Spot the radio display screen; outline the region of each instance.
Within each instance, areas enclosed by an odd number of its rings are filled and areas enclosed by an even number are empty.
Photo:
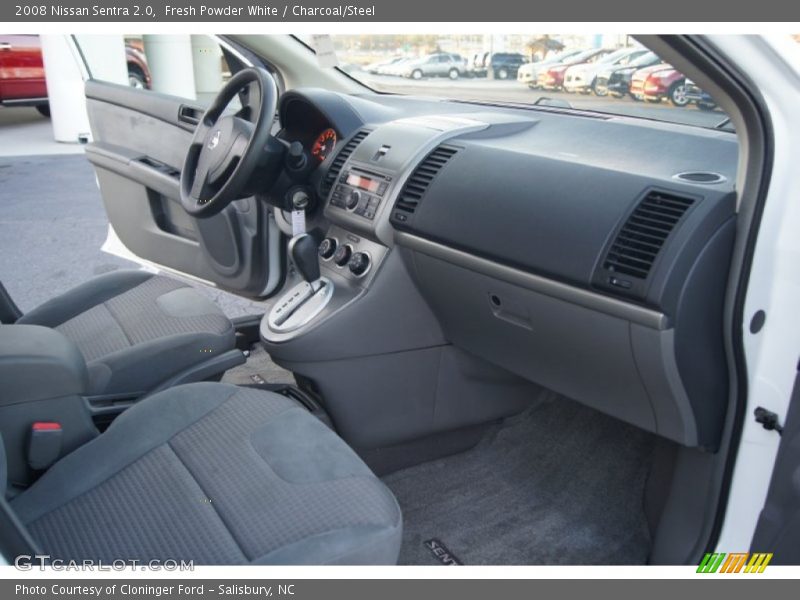
[[[346,182],[349,186],[350,185],[369,192],[375,193],[379,190],[380,182],[377,180],[355,174],[353,173],[349,173]]]

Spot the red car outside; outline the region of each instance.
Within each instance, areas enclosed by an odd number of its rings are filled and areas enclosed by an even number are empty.
[[[686,76],[667,64],[659,64],[638,70],[632,75],[630,93],[635,99],[653,102],[659,102],[666,98],[676,107],[685,107],[689,102],[685,94],[685,86]]]
[[[0,103],[7,105],[35,106],[44,114],[50,114],[47,105],[47,92],[39,37],[35,35],[0,35]]]
[[[38,35],[10,35],[0,34],[0,104],[7,106],[35,106],[44,116],[49,116],[48,96],[47,92],[40,40]],[[130,84],[134,87],[144,87],[149,88],[151,83],[150,72],[143,52],[130,44],[126,44],[126,59]]]

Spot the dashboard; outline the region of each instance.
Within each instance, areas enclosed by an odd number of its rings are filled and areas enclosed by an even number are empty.
[[[722,327],[723,298],[736,224],[735,177],[739,150],[735,134],[645,120],[550,108],[521,109],[393,96],[350,96],[312,89],[287,92],[280,105],[281,136],[290,141],[300,141],[318,164],[308,181],[320,204],[320,258],[323,271],[362,292],[379,283],[381,260],[391,252],[400,254],[417,289],[438,319],[449,343],[505,369],[621,419],[685,445],[713,449],[718,445],[727,396],[727,373]]]

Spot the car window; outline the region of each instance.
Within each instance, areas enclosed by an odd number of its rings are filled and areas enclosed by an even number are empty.
[[[76,44],[80,47],[89,72],[94,79],[116,83],[127,82],[131,87],[165,93],[197,101],[201,104],[208,104],[231,76],[231,70],[220,45],[213,37],[205,35],[168,36],[129,34],[124,36],[124,51],[125,73],[120,76],[118,68],[110,69],[109,63],[119,64],[120,58],[99,55],[90,51],[93,36],[75,35]]]
[[[665,66],[648,73],[645,68],[663,61],[631,36],[622,34],[510,34],[478,35],[332,35],[339,62],[350,76],[376,91],[400,94],[435,96],[456,100],[498,103],[533,104],[543,97],[562,106],[591,111],[715,128],[727,119],[710,95],[696,85],[687,85],[685,74]],[[392,74],[371,67],[394,57],[428,60],[440,52],[453,57],[452,68],[421,72],[410,69],[397,70]],[[572,76],[566,83],[566,67],[582,64],[592,65],[577,88]],[[455,56],[469,57],[465,61]]]
[[[627,48],[621,48],[613,52],[606,54],[600,55],[596,58],[600,62],[613,64],[615,62],[619,60],[624,56],[629,53],[630,50]]]

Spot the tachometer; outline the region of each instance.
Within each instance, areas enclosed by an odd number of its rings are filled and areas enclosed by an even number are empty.
[[[330,128],[325,130],[318,136],[313,145],[311,151],[312,154],[320,163],[323,162],[334,149],[337,141],[337,135],[334,129]]]

